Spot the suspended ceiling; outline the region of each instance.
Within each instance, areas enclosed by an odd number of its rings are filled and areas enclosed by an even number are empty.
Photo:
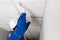
[[[41,22],[42,22],[43,12],[44,11],[44,3],[45,3],[45,0],[21,0],[22,3],[23,3],[24,6],[31,10],[35,18],[32,21],[31,25],[29,26],[29,30],[27,30],[27,32],[24,34],[27,35],[28,37],[31,37],[33,35],[35,38],[38,37],[40,33]],[[16,9],[12,3],[11,0],[0,0],[0,28],[6,29],[5,30],[9,30],[10,28],[8,24],[10,20],[14,18],[17,18],[19,15],[18,11]],[[18,3],[20,0],[13,0],[19,10],[19,6]],[[30,32],[29,31],[30,30]],[[30,32],[32,32],[30,33]],[[31,35],[31,34],[33,34]],[[4,22],[5,22],[5,23]],[[7,24],[6,23],[7,23]],[[7,26],[8,26],[8,27]]]

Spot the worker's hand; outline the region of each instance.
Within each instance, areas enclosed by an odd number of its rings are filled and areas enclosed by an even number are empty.
[[[27,23],[26,18],[26,13],[22,13],[22,14],[19,18],[17,22],[17,26],[15,30],[16,35],[21,36],[23,36],[27,29],[30,24],[29,20]]]

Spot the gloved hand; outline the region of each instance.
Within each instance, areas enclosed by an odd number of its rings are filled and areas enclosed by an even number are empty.
[[[25,33],[27,29],[30,24],[29,20],[27,23],[26,20],[26,13],[22,13],[22,14],[19,18],[17,22],[17,26],[16,26],[15,30],[10,32],[11,35],[8,37],[7,36],[7,40],[23,40],[24,36],[24,32]]]
[[[15,32],[17,35],[22,36],[25,32],[30,24],[29,20],[27,23],[26,20],[26,13],[22,13],[22,14],[19,18],[17,24],[17,28],[16,26]]]

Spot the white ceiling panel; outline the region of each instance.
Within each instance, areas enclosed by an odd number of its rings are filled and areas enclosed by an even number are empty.
[[[19,2],[44,2],[46,0],[14,0],[12,1]]]
[[[30,13],[37,17],[42,17],[43,16],[44,6],[44,2],[35,2],[37,3],[33,2],[35,3],[32,2],[30,3],[23,3],[23,5],[29,9],[31,9],[29,10],[33,13]]]
[[[45,0],[12,0],[12,1],[17,2],[45,2]],[[8,2],[6,3],[11,2],[11,0],[0,0],[0,3],[5,3]]]
[[[12,0],[0,0],[0,3],[9,2]]]
[[[14,4],[0,4],[0,17],[18,17],[18,13],[16,9],[13,5]]]
[[[5,3],[6,4],[3,3],[1,4],[0,5],[0,17],[18,17],[19,13],[18,15],[18,12],[12,3],[7,3],[9,4]],[[29,10],[33,13],[30,13],[34,15],[32,16],[38,17],[42,17],[43,15],[44,6],[44,2],[40,3],[23,3],[23,5],[29,9],[31,9]],[[19,7],[19,5],[16,5],[19,10],[21,10]]]

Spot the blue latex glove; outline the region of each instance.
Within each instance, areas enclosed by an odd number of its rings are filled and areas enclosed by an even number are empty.
[[[30,24],[29,20],[27,23],[26,20],[26,13],[22,13],[22,14],[19,18],[17,22],[17,26],[14,31],[10,31],[11,34],[10,37],[7,37],[7,40],[24,40],[24,33],[25,33],[27,29]]]

